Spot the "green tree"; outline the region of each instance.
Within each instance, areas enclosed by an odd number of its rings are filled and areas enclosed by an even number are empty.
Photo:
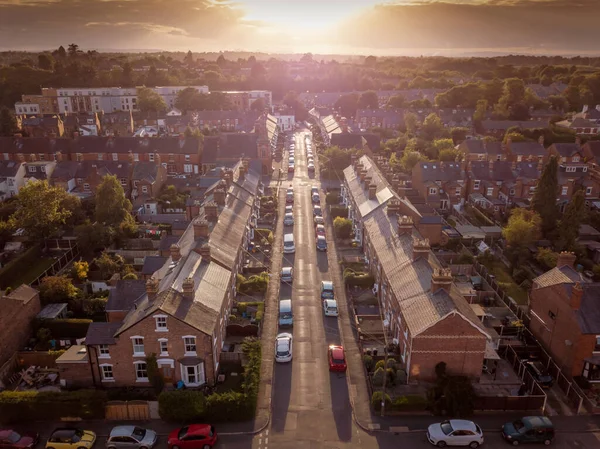
[[[93,263],[100,271],[103,279],[110,279],[113,275],[117,273],[121,273],[125,265],[124,259],[119,255],[112,255],[104,251],[99,257],[93,260]]]
[[[130,213],[132,206],[131,202],[126,197],[123,188],[116,176],[112,175],[106,175],[96,190],[96,206],[95,215],[96,221],[107,226],[117,227],[123,222]]]
[[[110,246],[115,237],[115,233],[114,229],[97,222],[92,224],[89,220],[80,225],[75,227],[75,235],[76,235],[79,248],[84,254],[90,254],[99,249],[104,249]]]
[[[355,116],[358,108],[359,97],[359,93],[347,93],[349,94],[344,94],[335,102],[334,107],[343,117],[350,118]]]
[[[403,152],[406,147],[408,140],[405,134],[401,134],[396,138],[390,139],[385,142],[384,147],[384,151],[389,154],[390,153]]]
[[[454,127],[453,129],[452,127],[450,134],[454,145],[457,145],[463,142],[466,138],[469,133],[470,132],[468,128],[460,127]]]
[[[425,158],[419,152],[410,150],[406,150],[400,160],[401,165],[406,172],[411,172],[414,166]]]
[[[50,276],[43,278],[39,287],[40,294],[40,298],[43,304],[67,302],[76,299],[80,292],[73,284],[71,280],[65,276]]]
[[[9,137],[13,137],[15,133],[19,132],[17,121],[12,111],[5,107],[0,110],[0,136]]]
[[[184,63],[189,66],[192,66],[194,63],[194,59],[191,50],[189,50],[186,55],[184,59]]]
[[[389,99],[386,106],[388,108],[394,109],[398,109],[403,108],[406,104],[406,100],[404,96],[400,94],[390,97]]]
[[[585,196],[583,190],[578,190],[573,196],[571,200],[568,204],[558,226],[558,250],[569,250],[571,251],[575,249],[580,227],[584,220],[586,215]]]
[[[42,70],[52,70],[54,61],[51,55],[44,53],[38,55],[38,67]]]
[[[326,167],[333,170],[342,170],[347,167],[351,164],[351,151],[342,149],[337,146],[331,146],[326,149],[323,154],[323,158],[325,161]]]
[[[358,109],[379,109],[379,101],[377,93],[371,90],[361,93],[358,102]]]
[[[139,87],[137,90],[137,100],[138,108],[143,112],[162,112],[166,110],[167,106],[164,100],[160,95],[149,88],[145,87]]]
[[[454,144],[452,140],[453,139],[446,138],[442,139],[438,139],[434,140],[428,148],[427,152],[430,159],[434,160],[438,160],[441,152],[447,150],[454,150]],[[445,154],[448,155],[448,153]]]
[[[479,124],[484,120],[487,112],[488,104],[487,100],[483,99],[477,101],[476,108],[473,118],[474,122],[479,122]]]
[[[434,113],[430,113],[425,119],[421,128],[425,138],[429,140],[432,140],[441,136],[444,130],[444,126],[439,116]]]
[[[516,248],[524,248],[531,244],[538,239],[540,230],[541,220],[540,216],[536,212],[522,208],[517,208],[512,211],[507,226],[502,229],[502,234],[509,246]]]
[[[71,43],[73,44],[69,44],[67,52],[68,52],[68,56],[71,58],[73,58],[77,57],[79,53],[81,53],[77,44]]]
[[[338,238],[343,239],[348,239],[352,234],[352,222],[350,219],[337,216],[334,220],[333,224],[335,233]]]
[[[179,193],[176,188],[172,185],[163,186],[158,198],[159,201],[164,208],[185,208],[186,195]]]
[[[266,110],[267,108],[266,101],[262,98],[258,98],[250,105],[250,109],[254,111],[262,112]]]
[[[418,123],[418,119],[417,115],[411,112],[406,112],[404,115],[404,122],[406,129],[407,133],[414,134],[416,131]]]
[[[50,186],[46,180],[41,181],[33,181],[28,183],[21,188],[18,195],[18,205],[16,210],[10,220],[21,228],[24,228],[27,235],[35,241],[42,242],[58,233],[72,215],[73,211],[64,206],[69,202],[69,195],[63,188]]]
[[[67,54],[65,49],[61,44],[57,50],[57,54],[59,58],[64,59],[66,58]]]
[[[73,263],[73,269],[72,271],[75,278],[81,281],[83,281],[87,279],[89,271],[89,266],[88,262],[80,260]]]
[[[146,357],[146,362],[148,379],[154,390],[156,394],[159,394],[164,390],[165,382],[157,362],[156,354],[153,353]]]
[[[455,162],[459,162],[463,160],[464,154],[459,150],[455,148],[447,148],[439,151],[438,158],[440,161]]]
[[[531,205],[532,209],[540,215],[541,219],[541,230],[544,236],[548,237],[556,227],[559,215],[559,211],[557,206],[558,184],[557,171],[558,173],[558,162],[555,157],[551,157],[549,162],[546,164],[536,188]]]

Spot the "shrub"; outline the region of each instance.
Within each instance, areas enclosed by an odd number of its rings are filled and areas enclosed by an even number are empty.
[[[549,270],[556,267],[558,259],[558,253],[554,252],[550,249],[546,248],[539,248],[536,256],[536,260],[545,268]]]
[[[272,243],[273,239],[273,234],[271,230],[264,228],[259,228],[255,230],[255,239],[259,241],[261,241],[264,239]]]
[[[396,382],[399,384],[405,384],[407,380],[407,374],[405,370],[400,369],[396,371]]]
[[[104,419],[106,400],[106,392],[98,390],[77,390],[79,391],[57,392],[22,391],[7,391],[0,393],[0,422],[6,423],[27,422],[38,420],[58,420],[63,417],[79,417],[83,419]]]
[[[164,388],[165,382],[157,363],[156,355],[157,354],[153,353],[146,357],[147,373],[150,382],[156,394],[160,394]]]
[[[338,205],[340,202],[340,197],[338,192],[330,192],[326,194],[325,203],[328,205]]]
[[[381,404],[383,396],[383,395],[381,391],[377,391],[373,393],[371,401],[372,406],[375,411],[381,411]],[[387,410],[391,410],[392,402],[390,396],[386,394],[385,397],[385,407]]]
[[[337,217],[347,218],[348,216],[348,208],[344,206],[338,205],[332,205],[330,208],[330,213],[333,220]]]
[[[373,374],[372,378],[372,382],[373,386],[382,386],[385,373],[383,367],[378,367],[380,368],[376,368],[375,372]]]
[[[374,368],[374,363],[373,358],[369,355],[364,355],[363,358],[363,362],[368,372],[371,372]]]
[[[372,288],[375,282],[374,278],[371,274],[363,273],[348,273],[348,275],[345,274],[344,277],[345,282],[348,287],[356,286],[364,288]]]
[[[346,218],[340,217],[339,216],[334,219],[333,224],[335,233],[338,238],[343,239],[348,239],[352,234],[352,221]]]
[[[243,420],[252,419],[254,412],[254,406],[242,392],[228,391],[221,393],[216,393],[211,395],[206,398],[206,416],[215,421],[224,421]]]
[[[252,275],[246,280],[241,283],[238,290],[242,293],[251,293],[266,292],[270,278],[267,272],[264,272],[258,275]]]
[[[427,404],[427,400],[425,397],[418,395],[408,395],[404,396],[401,396],[395,399],[392,404],[392,409],[398,411],[410,411],[425,410]]]
[[[396,381],[396,373],[394,369],[393,368],[389,368],[386,370],[387,378],[387,384],[390,385],[395,385]]]
[[[54,339],[77,338],[84,338],[86,335],[90,324],[93,321],[89,319],[74,319],[34,319],[34,327],[36,330],[43,327],[48,329]]]
[[[265,307],[264,302],[238,302],[237,305],[237,309],[239,313],[246,313],[249,306],[252,307],[256,307],[255,319],[258,321],[261,321],[264,315],[264,309]]]
[[[474,258],[471,254],[462,253],[457,260],[457,264],[471,264],[474,262]]]
[[[104,297],[105,298],[87,298],[83,300],[82,304],[83,310],[86,315],[91,316],[105,312],[107,301],[108,298]]]
[[[374,370],[383,369],[385,365],[385,360],[380,360],[376,363],[375,368],[376,369]]]
[[[200,421],[204,418],[206,409],[206,401],[204,396],[200,391],[184,390],[176,390],[172,391],[164,391],[158,396],[159,414],[162,420],[180,423],[186,423],[194,421]]]

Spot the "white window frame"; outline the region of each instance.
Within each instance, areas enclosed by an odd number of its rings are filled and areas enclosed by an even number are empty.
[[[573,156],[572,158],[572,162],[575,163],[581,162],[580,161],[580,157],[578,156]]]
[[[101,364],[99,365],[100,369],[102,378],[101,381],[104,382],[115,382],[114,375],[113,365],[111,364]],[[111,376],[109,378],[106,373],[104,367],[110,367],[110,372]]]
[[[566,172],[571,173],[576,172],[576,167],[568,166],[566,168]]]
[[[28,169],[29,172],[32,173],[36,173],[37,171],[37,167],[35,166],[29,166]]]
[[[132,363],[134,364],[134,370],[136,378],[136,382],[149,382],[149,380],[147,370],[147,365],[146,361],[136,361]],[[145,372],[146,370],[146,377],[138,377],[138,365],[146,365]]]
[[[129,338],[132,340],[133,351],[133,355],[134,357],[141,356],[146,357],[145,350],[144,337],[142,336],[133,336]],[[142,349],[142,352],[136,352],[136,345],[137,346],[139,350],[140,345]],[[139,339],[143,341],[142,342],[141,344],[135,342]]]
[[[588,196],[592,195],[593,191],[593,187],[586,187],[586,190],[585,195]]]
[[[486,195],[489,196],[493,196],[493,187],[488,187],[486,191]]]
[[[433,187],[429,188],[429,194],[431,195],[435,195],[437,193],[437,189]]]
[[[184,173],[193,173],[193,165],[191,164],[184,164]]]
[[[148,193],[148,186],[144,185],[141,187],[141,191],[144,193]]]
[[[104,157],[103,153],[97,153],[97,158],[99,161],[103,161]]]
[[[154,162],[154,157],[155,159],[154,153],[149,153],[148,156],[150,162]]]
[[[135,162],[138,162],[139,160],[139,154],[137,153],[133,153],[133,158]]]
[[[199,363],[201,364],[190,366],[180,365],[181,376],[182,380],[186,386],[193,387],[203,385],[206,381],[206,375],[205,371],[204,362]],[[188,372],[188,368],[193,368],[195,372],[194,374],[196,377],[196,382],[189,382]]]
[[[511,188],[509,191],[509,195],[512,196],[514,196],[516,192],[514,188]]]
[[[456,187],[455,192],[456,195],[461,195],[462,189],[461,187]]]
[[[109,345],[103,344],[98,346],[98,358],[101,359],[110,359],[110,354]]]
[[[152,316],[155,320],[156,327],[155,331],[158,332],[168,332],[167,319],[167,315],[161,314],[157,315]]]
[[[517,155],[517,162],[521,162],[522,160],[522,155]]]
[[[114,161],[118,161],[118,153],[112,153],[112,160]]]
[[[184,346],[184,355],[187,356],[196,356],[197,354],[197,340],[196,336],[190,335],[184,335],[186,336],[182,336],[182,338]],[[185,341],[188,339],[193,339],[193,343]],[[188,346],[191,348],[193,345],[193,351],[188,351]]]
[[[568,195],[568,186],[562,186],[561,189],[561,195],[563,196]]]
[[[191,155],[187,154],[185,156],[185,160],[186,162],[190,162],[191,160]]]
[[[480,187],[480,180],[475,180],[473,184],[473,188],[474,190],[478,190]]]
[[[84,183],[83,186],[84,191],[88,191],[92,190],[90,188],[90,184],[88,183]]]
[[[160,354],[158,354],[162,357],[163,356],[169,356],[168,349],[168,339],[166,338],[159,338],[158,340],[159,344]]]

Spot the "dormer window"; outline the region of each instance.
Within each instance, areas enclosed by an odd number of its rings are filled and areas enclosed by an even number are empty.
[[[156,325],[156,332],[166,332],[168,331],[167,324],[167,316],[165,315],[154,315],[153,318],[155,319]]]
[[[36,166],[29,166],[28,169],[29,172],[32,173],[36,173],[37,171],[37,170]]]
[[[572,158],[572,162],[576,163],[580,162],[580,157],[578,156],[573,156]]]
[[[480,180],[475,180],[473,186],[474,189],[477,190],[480,188]]]
[[[435,195],[437,193],[437,189],[435,188],[430,188],[429,190],[429,194],[431,195]]]

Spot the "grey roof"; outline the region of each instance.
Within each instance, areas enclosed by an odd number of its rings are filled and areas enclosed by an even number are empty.
[[[541,172],[538,167],[538,163],[526,162],[528,161],[524,161],[516,163],[516,172],[520,178],[535,179],[539,179],[541,175]]]
[[[584,147],[586,147],[590,152],[592,156],[593,157],[597,160],[599,160],[600,158],[600,141],[589,141],[585,143]]]
[[[372,151],[380,147],[380,139],[378,135],[371,133],[337,133],[332,135],[331,140],[331,145],[334,145],[344,149],[359,148],[363,148],[363,138]]]
[[[514,127],[518,127],[522,129],[535,129],[546,128],[550,125],[548,121],[521,121],[501,120],[497,121],[491,120],[483,120],[482,123],[483,128],[487,130],[500,130],[505,131],[509,129]]]
[[[84,179],[94,172],[101,176],[112,175],[116,176],[119,179],[124,178],[129,179],[130,164],[128,162],[112,161],[83,161],[81,162],[77,162],[77,169],[75,177]]]
[[[191,222],[186,220],[176,220],[178,221],[174,221],[171,225],[173,230],[183,230],[187,229],[187,228]]]
[[[600,231],[599,231],[592,226],[587,224],[581,224],[579,230],[579,235],[594,236],[600,236]]]
[[[505,161],[493,161],[493,163],[481,161],[472,161],[470,167],[470,171],[473,179],[493,181],[507,181],[514,180],[515,176],[511,167],[511,162]],[[490,170],[490,164],[492,167]]]
[[[460,163],[432,161],[418,163],[422,174],[422,179],[424,182],[431,181],[440,181],[444,182],[465,179],[465,175]]]
[[[68,303],[51,303],[53,304],[48,304],[37,314],[37,318],[46,318],[53,319],[58,317],[62,312],[66,311],[67,307],[68,307]]]
[[[560,156],[565,157],[570,157],[574,155],[582,152],[581,148],[578,144],[574,143],[555,143],[549,148],[549,152],[553,147],[557,151]]]
[[[257,145],[258,135],[255,133],[243,133],[239,134],[231,133],[223,133],[219,136],[218,159],[238,159],[242,157],[254,159],[258,157],[258,149]]]
[[[135,162],[132,175],[132,180],[141,180],[146,181],[150,183],[154,183],[158,175],[158,165],[153,162],[147,162]]]
[[[428,258],[419,258],[413,261],[413,247],[414,237],[420,237],[414,229],[412,234],[398,235],[396,226],[384,210],[377,210],[365,221],[364,226],[365,232],[369,237],[382,268],[389,282],[390,287],[394,294],[413,338],[448,315],[454,313],[460,313],[465,320],[479,329],[483,335],[488,335],[483,326],[465,300],[460,295],[453,286],[450,292],[439,290],[435,293],[431,293],[431,281],[433,269],[439,265],[433,254],[429,253]]]
[[[583,289],[583,296],[582,296],[580,309],[576,312],[577,320],[583,333],[590,334],[600,334],[600,283],[588,283],[582,285]]]
[[[123,324],[119,322],[93,322],[89,325],[85,340],[85,345],[94,345],[115,344],[115,340],[114,335],[121,326]]]
[[[0,177],[15,177],[18,171],[21,166],[21,162],[11,161],[0,161]]]
[[[159,246],[159,250],[162,251],[167,251],[174,244],[178,244],[180,237],[178,236],[173,235],[169,235],[161,239]]]
[[[167,154],[171,153],[176,154],[198,154],[199,150],[200,142],[198,137],[162,137],[158,138],[138,137],[109,137],[86,136],[77,138],[73,142],[73,153],[80,153],[152,153]]]
[[[38,154],[43,153],[47,154],[60,152],[63,154],[69,154],[73,140],[65,138],[28,137],[24,138],[20,137],[0,137],[0,153],[9,153],[13,154],[18,153],[29,154],[33,153]]]
[[[465,153],[472,154],[491,154],[495,155],[502,154],[503,152],[502,144],[499,142],[487,142],[483,140],[476,139],[464,140],[459,146],[459,149]]]
[[[549,153],[544,146],[538,142],[530,142],[513,142],[507,143],[511,153],[515,155],[530,156],[528,155],[541,156],[545,156]]]
[[[170,224],[179,221],[186,220],[186,214],[138,214],[137,219],[141,222],[145,223],[166,224]]]
[[[443,219],[441,216],[437,215],[430,215],[428,216],[424,216],[419,220],[419,224],[441,224],[443,223]]]
[[[157,271],[161,269],[168,259],[167,257],[159,256],[146,256],[144,259],[144,263],[141,272],[142,275],[147,275],[151,276]]]
[[[63,180],[67,181],[72,179],[76,177],[77,172],[80,170],[81,162],[64,160],[57,163],[53,172],[50,179],[57,180]]]
[[[109,291],[109,295],[106,307],[106,311],[129,311],[137,300],[146,292],[145,285],[145,281],[141,280],[119,280],[114,288]]]
[[[206,136],[204,141],[201,159],[203,164],[214,164],[218,160],[218,156],[220,143],[220,136]]]

